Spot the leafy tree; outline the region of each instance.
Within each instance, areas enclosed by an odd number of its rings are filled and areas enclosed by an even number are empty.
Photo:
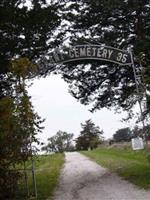
[[[52,152],[56,152],[56,153],[60,152],[61,153],[65,151],[72,151],[73,149],[72,141],[73,137],[73,135],[74,134],[61,131],[59,131],[55,134],[57,135],[51,136],[53,137],[48,138],[48,142],[49,141],[47,145],[43,147],[42,148],[43,151]]]
[[[67,13],[63,14],[65,19],[71,22],[71,27],[70,40],[71,44],[91,43],[98,44],[102,44],[122,49],[128,49],[132,47],[134,54],[136,67],[142,70],[139,66],[141,61],[144,71],[149,70],[150,60],[150,35],[149,37],[150,27],[149,23],[150,15],[150,4],[148,0],[144,1],[124,0],[123,1],[117,0],[106,1],[102,0],[90,1],[77,0],[79,1],[72,0],[68,7]],[[78,63],[78,66],[75,62],[70,65],[64,66],[61,68],[64,79],[70,84],[70,91],[72,95],[86,105],[92,103],[92,111],[105,107],[109,108],[113,106],[120,107],[126,110],[130,110],[134,104],[138,101],[133,71],[131,66],[120,66],[101,61],[102,62],[95,62],[87,61],[87,62]]]
[[[114,141],[117,142],[125,142],[126,140],[126,142],[130,141],[132,136],[131,131],[129,128],[123,128],[118,130],[117,130],[115,134],[113,136]]]
[[[79,150],[88,150],[89,148],[92,149],[97,147],[102,141],[102,137],[103,131],[100,131],[99,127],[94,124],[91,120],[87,120],[86,122],[85,120],[85,124],[81,124],[82,130],[80,133],[79,137],[76,140],[76,148]]]
[[[6,77],[9,70],[9,64],[10,60],[20,57],[26,57],[30,60],[36,64],[38,60],[39,73],[44,73],[48,67],[48,63],[43,62],[42,56],[46,54],[62,42],[62,33],[58,29],[62,22],[61,11],[65,4],[65,1],[63,2],[59,0],[55,1],[37,0],[2,0],[0,3],[0,11],[1,15],[0,22],[0,75],[0,98],[6,95],[12,88],[12,84],[11,80],[6,81]],[[48,71],[54,70],[51,66]]]
[[[142,135],[143,130],[139,127],[137,125],[133,128],[132,133],[133,137],[143,136]]]
[[[146,141],[150,140],[150,125],[145,125],[143,128],[136,126],[133,128],[132,133],[133,137],[142,137],[143,139],[143,136],[146,140]],[[144,136],[143,134],[144,132]]]
[[[13,78],[13,88],[11,96],[6,96],[0,99],[0,150],[1,148],[0,155],[0,169],[1,173],[0,178],[0,199],[7,199],[12,198],[14,194],[16,189],[16,185],[20,177],[20,173],[16,169],[16,165],[24,162],[28,160],[32,155],[32,151],[31,146],[32,142],[39,142],[36,138],[37,133],[41,131],[42,128],[40,124],[44,121],[39,117],[37,113],[35,113],[26,89],[26,80],[34,71],[34,66],[27,58],[21,59],[13,60],[10,65],[10,72],[8,76],[8,80]]]

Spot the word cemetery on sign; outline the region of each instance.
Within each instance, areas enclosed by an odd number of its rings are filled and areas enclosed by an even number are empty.
[[[111,47],[100,45],[78,45],[71,48],[65,49],[61,52],[58,50],[57,50],[50,55],[50,62],[54,64],[55,63],[68,63],[73,61],[86,60],[102,60],[111,62],[122,65],[129,65],[132,63],[131,60],[131,56],[129,52],[127,51],[125,51]]]

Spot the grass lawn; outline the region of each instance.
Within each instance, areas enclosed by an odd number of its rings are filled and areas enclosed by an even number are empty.
[[[100,148],[92,151],[82,151],[81,153],[89,157],[93,160],[97,162],[99,164],[109,169],[114,172],[118,173],[119,175],[140,187],[147,189],[150,189],[150,164],[147,159],[148,152],[145,151],[147,150],[136,151],[111,148],[112,149],[104,148]]]
[[[60,175],[60,168],[61,170],[63,163],[64,165],[64,154],[54,154],[50,155],[42,155],[37,157],[35,163],[36,174],[37,190],[38,196],[37,200],[46,200],[47,198],[51,199],[55,187],[56,187],[59,175]],[[30,193],[32,192],[33,188],[32,184],[31,171],[29,172],[28,173],[29,187]],[[27,168],[30,169],[31,167],[31,162],[27,163]],[[19,199],[20,200],[25,200],[25,198],[21,198],[21,195]],[[36,198],[26,198],[34,200]]]

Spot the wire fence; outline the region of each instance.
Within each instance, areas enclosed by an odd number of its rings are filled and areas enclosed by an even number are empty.
[[[34,173],[32,169],[18,169],[15,171],[18,171],[21,176],[16,186],[16,191],[14,200],[24,200],[29,199],[33,197],[36,197],[35,190],[34,192],[34,187],[33,172],[35,175],[35,170]]]

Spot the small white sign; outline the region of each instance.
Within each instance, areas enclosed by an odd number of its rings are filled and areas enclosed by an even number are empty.
[[[143,140],[141,137],[137,137],[135,138],[134,138],[130,141],[132,141],[132,146],[133,150],[137,150],[144,149],[144,145]]]

